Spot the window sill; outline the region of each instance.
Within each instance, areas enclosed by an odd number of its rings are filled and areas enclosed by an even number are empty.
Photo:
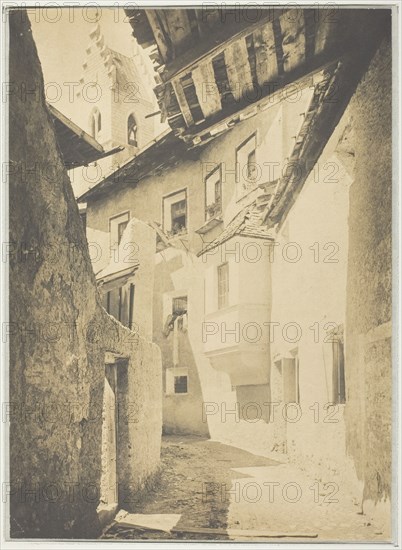
[[[183,237],[188,237],[188,232],[187,230],[185,231],[180,233],[170,234],[166,233],[168,239],[171,240]]]

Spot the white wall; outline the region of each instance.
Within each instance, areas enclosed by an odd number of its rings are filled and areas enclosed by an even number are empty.
[[[271,351],[273,362],[285,357],[291,358],[297,349],[299,360],[300,415],[296,422],[286,422],[287,446],[289,454],[303,456],[306,461],[335,463],[345,456],[343,405],[326,410],[325,405],[332,401],[332,342],[325,342],[327,331],[345,322],[346,304],[346,279],[348,251],[348,226],[349,190],[352,180],[339,160],[335,150],[346,123],[344,120],[337,128],[278,232],[272,266],[272,305],[271,322],[277,324],[274,329]],[[320,448],[321,458],[314,456],[314,442],[321,440]]]

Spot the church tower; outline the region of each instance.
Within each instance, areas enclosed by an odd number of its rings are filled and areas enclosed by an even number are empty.
[[[122,151],[99,161],[95,165],[82,170],[76,169],[71,177],[77,195],[91,187],[130,158],[167,128],[160,121],[159,108],[153,90],[155,83],[152,63],[141,47],[132,38],[132,48],[133,56],[129,57],[109,48],[106,44],[99,23],[90,31],[90,41],[86,49],[86,55],[73,107],[72,119],[82,128],[91,135],[107,150],[120,146],[124,148]]]

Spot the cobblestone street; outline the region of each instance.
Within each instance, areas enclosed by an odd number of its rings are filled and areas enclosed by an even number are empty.
[[[383,541],[382,533],[361,514],[359,506],[337,484],[320,482],[308,478],[293,465],[279,463],[265,457],[254,455],[246,451],[206,439],[191,437],[169,436],[163,438],[161,471],[159,482],[152,492],[142,501],[134,504],[126,510],[135,514],[154,515],[177,514],[180,519],[170,532],[129,526],[124,519],[111,525],[102,536],[108,539],[151,539],[234,540],[286,540],[293,541],[334,540],[339,539],[364,541],[368,540]]]

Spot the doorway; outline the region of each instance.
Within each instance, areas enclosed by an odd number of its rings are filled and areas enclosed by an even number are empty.
[[[116,397],[117,393],[117,372],[116,363],[105,363],[104,391],[103,396],[102,419],[102,452],[101,465],[102,469],[101,473],[100,498],[99,509],[117,506],[118,500],[117,458],[117,401]]]

